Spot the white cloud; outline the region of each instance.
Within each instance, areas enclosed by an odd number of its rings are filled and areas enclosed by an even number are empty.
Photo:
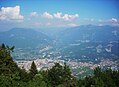
[[[42,15],[44,18],[53,19],[53,17],[50,13],[46,12],[45,11]]]
[[[60,12],[58,12],[54,14],[54,17],[60,19],[62,19],[62,13]]]
[[[66,20],[64,21],[70,21],[75,19],[79,17],[79,15],[77,14],[72,15],[66,14],[62,15],[62,13],[60,12],[58,12],[54,14],[54,18]]]
[[[31,12],[30,15],[31,16],[37,17],[38,16],[37,12]]]
[[[111,21],[113,22],[117,22],[119,21],[115,18],[112,18]]]
[[[19,20],[23,20],[25,18],[21,15],[20,14],[20,6],[16,6],[14,7],[2,7],[0,11],[0,20],[8,20],[6,21],[13,20],[18,20],[19,23]]]
[[[59,20],[67,21],[71,21],[75,19],[79,18],[79,14],[72,14],[74,15],[68,14],[63,14],[60,12],[58,12],[50,14],[49,12],[45,12],[41,14],[39,14],[36,12],[32,12],[31,11],[30,16],[38,17],[37,16],[40,18],[54,19],[56,20],[60,19]]]
[[[77,14],[73,15],[65,14],[62,18],[67,21],[70,21],[79,17],[79,15]]]

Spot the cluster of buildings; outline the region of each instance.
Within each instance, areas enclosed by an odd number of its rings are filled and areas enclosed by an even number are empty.
[[[55,64],[53,63],[57,63],[56,62],[61,64],[62,65],[66,62],[66,63],[72,70],[75,69],[75,70],[80,68],[80,69],[84,67],[88,67],[89,69],[93,70],[97,67],[99,66],[99,67],[103,68],[107,67],[105,68],[110,68],[114,70],[118,70],[118,65],[117,61],[113,61],[108,59],[105,59],[101,60],[101,62],[97,64],[95,64],[92,62],[78,62],[74,60],[75,61],[71,60],[69,61],[65,61],[60,59],[53,60],[55,59],[42,58],[44,59],[38,59],[34,60],[34,61],[36,65],[38,70],[46,70],[50,68]],[[16,61],[19,67],[22,68],[23,68],[28,71],[30,69],[32,61]],[[81,70],[81,73],[84,72],[88,71],[87,70],[83,70],[82,72]]]

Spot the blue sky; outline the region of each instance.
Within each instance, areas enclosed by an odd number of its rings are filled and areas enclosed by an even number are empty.
[[[54,28],[61,27],[70,27],[83,25],[87,25],[89,24],[102,26],[105,25],[119,26],[119,10],[118,12],[119,4],[119,0],[0,0],[0,30],[6,30],[10,28],[18,27],[31,28],[49,28],[56,27]]]

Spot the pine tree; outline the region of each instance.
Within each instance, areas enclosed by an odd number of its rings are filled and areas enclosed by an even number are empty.
[[[30,71],[29,75],[30,74],[31,79],[38,73],[37,68],[34,61],[33,61],[31,65]]]
[[[66,81],[72,79],[71,71],[69,67],[69,66],[66,65],[66,63],[64,63],[63,72],[63,77],[64,81]]]

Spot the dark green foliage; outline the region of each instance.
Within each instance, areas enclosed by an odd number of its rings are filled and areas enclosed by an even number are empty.
[[[13,60],[11,56],[10,57],[10,52],[13,51],[14,47],[14,46],[10,48],[9,46],[5,46],[3,43],[1,47],[0,45],[0,74],[11,74],[15,73],[15,72],[20,70],[17,65]]]
[[[78,87],[78,82],[76,78],[71,78],[73,79],[68,80],[63,83],[65,87]]]
[[[52,68],[48,70],[48,80],[52,86],[56,86],[63,83],[67,83],[69,81],[67,80],[71,80],[73,76],[72,77],[71,72],[69,68],[65,63],[64,66],[62,66],[58,63],[55,63],[55,64]]]
[[[31,80],[29,75],[26,71],[25,69],[21,69],[20,72],[19,77],[20,75],[20,79],[24,82],[27,82]]]
[[[101,68],[97,67],[94,71],[94,76],[92,77],[87,77],[82,80],[79,80],[79,84],[78,82],[79,86],[90,87],[119,87],[119,83],[118,85],[119,79],[119,71],[112,71],[111,69],[101,70]]]
[[[101,68],[97,67],[96,69],[95,67],[94,74],[95,76],[100,77],[101,73]]]
[[[70,70],[69,66],[66,65],[66,63],[64,63],[63,72],[63,77],[64,81],[66,81],[72,79],[74,77],[70,74],[72,74]]]
[[[51,84],[54,85],[58,85],[62,83],[63,81],[63,68],[59,63],[55,63],[55,67],[54,65],[49,71],[48,69],[48,78]]]
[[[31,79],[38,73],[34,60],[31,65],[30,72],[29,74]]]
[[[26,87],[23,85],[27,84],[23,82],[26,81],[28,82],[29,81],[26,77],[29,75],[26,73],[27,72],[19,68],[15,62],[14,63],[12,56],[11,58],[10,52],[13,52],[14,48],[14,46],[10,48],[9,46],[5,46],[3,43],[0,47],[0,87],[19,87],[17,86],[22,87]]]

